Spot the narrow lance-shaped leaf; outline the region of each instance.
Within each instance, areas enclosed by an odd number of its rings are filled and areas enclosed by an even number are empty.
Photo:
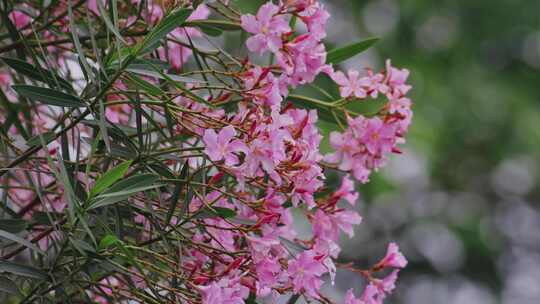
[[[153,96],[159,97],[165,95],[165,92],[155,85],[133,74],[132,73],[129,77],[130,81],[138,88],[144,91]]]
[[[131,165],[132,161],[126,161],[107,172],[98,179],[95,184],[90,193],[90,197],[93,197],[98,194],[104,191],[121,178],[123,177],[130,165]]]
[[[69,107],[84,107],[85,105],[78,97],[52,89],[28,85],[13,85],[12,88],[20,95],[29,99],[47,104],[56,106]]]
[[[85,78],[93,77],[93,72],[88,63],[84,54],[83,49],[81,43],[79,39],[78,30],[75,23],[75,19],[73,15],[72,6],[71,1],[68,1],[68,15],[70,31],[72,36],[75,48],[79,57],[78,59],[82,65],[83,70]]]
[[[88,208],[89,210],[113,204],[126,199],[132,195],[141,192],[163,186],[161,184],[153,184],[160,179],[159,177],[153,174],[140,174],[128,178],[117,183],[96,197]]]
[[[135,54],[143,54],[151,51],[158,47],[159,43],[163,38],[173,30],[183,24],[191,14],[192,10],[184,9],[180,9],[173,12],[164,18],[145,38],[138,46],[135,50]]]
[[[200,28],[205,34],[212,36],[219,36],[225,31],[232,31],[241,30],[241,26],[239,24],[224,20],[214,20],[210,19],[208,20],[199,20],[189,21],[184,24],[187,26],[191,26]]]
[[[14,263],[7,261],[0,260],[0,272],[6,272],[21,276],[38,279],[43,279],[47,277],[46,273],[40,270],[30,266]]]
[[[12,233],[17,233],[26,229],[28,225],[28,221],[27,221],[23,219],[1,219],[0,222],[0,230],[3,230]]]
[[[176,186],[172,196],[171,199],[171,205],[166,218],[166,223],[170,223],[170,219],[171,220],[178,203],[180,198],[180,194],[184,187],[187,183],[183,182],[179,182]],[[189,165],[187,161],[186,161],[180,173],[179,179],[183,180],[187,178],[188,176]]]
[[[4,230],[0,230],[0,237],[1,237],[20,244],[40,254],[44,255],[45,253],[35,245],[31,243],[31,242],[23,238],[11,233]]]
[[[100,17],[104,20],[106,26],[123,44],[127,44],[127,43],[122,36],[113,22],[109,19],[102,2],[100,1],[96,1],[97,7],[101,15]]]
[[[219,217],[226,219],[233,218],[237,216],[237,214],[235,210],[227,208],[214,206],[208,206],[195,216],[196,218]]]
[[[235,31],[240,30],[242,29],[240,25],[240,24],[225,20],[209,19],[201,19],[203,20],[199,20],[189,21],[184,24],[187,26],[193,26],[197,27],[204,26],[210,26],[217,29],[225,31]]]
[[[33,65],[24,61],[17,59],[4,57],[0,57],[8,66],[17,72],[25,76],[34,80],[46,83],[55,83],[56,80],[61,87],[71,92],[73,89],[70,83],[54,73],[50,71],[41,69],[41,71]]]
[[[369,48],[376,43],[380,39],[376,38],[372,38],[361,41],[342,47],[333,49],[327,52],[327,63],[336,64],[346,60],[355,56],[361,53]]]
[[[52,131],[50,131],[36,135],[32,137],[27,140],[27,145],[30,147],[38,145],[41,145],[41,137],[43,137],[45,143],[47,143],[55,139],[56,134]]]

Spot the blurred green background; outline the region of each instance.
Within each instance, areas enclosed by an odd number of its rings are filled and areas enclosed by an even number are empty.
[[[386,303],[423,304],[441,303],[478,304],[540,304],[540,188],[538,184],[540,169],[540,1],[520,0],[449,0],[445,1],[415,0],[404,1],[390,0],[353,1],[333,0],[324,2],[333,17],[329,23],[327,42],[331,45],[343,45],[364,38],[375,36],[382,39],[373,49],[342,64],[342,69],[371,67],[381,69],[387,57],[398,67],[407,67],[411,72],[415,117],[403,155],[393,156],[388,168],[373,176],[370,184],[358,187],[363,198],[359,208],[366,221],[356,229],[356,236],[352,241],[344,240],[343,259],[357,261],[360,266],[372,261],[384,253],[385,243],[392,240],[399,242],[410,261],[409,267],[402,271],[398,290]],[[347,289],[353,287],[359,292],[363,281],[348,272],[339,272],[336,286],[328,288],[335,298],[340,298]],[[241,1],[247,11],[257,7],[259,1]]]
[[[334,17],[329,28],[329,40],[339,45],[358,37],[378,36],[382,40],[376,47],[359,58],[350,60],[343,67],[382,66],[384,58],[392,58],[394,65],[409,68],[414,87],[415,117],[404,155],[393,157],[390,165],[367,186],[360,187],[365,202],[363,211],[366,222],[358,228],[354,246],[347,246],[344,255],[352,259],[359,251],[367,257],[380,253],[383,241],[397,240],[412,263],[403,273],[398,291],[389,302],[410,304],[439,303],[481,304],[502,303],[540,304],[540,225],[538,176],[540,163],[540,1],[467,1],[409,1],[378,0],[374,1],[327,1],[326,5]],[[346,290],[351,282],[346,277],[341,283]]]

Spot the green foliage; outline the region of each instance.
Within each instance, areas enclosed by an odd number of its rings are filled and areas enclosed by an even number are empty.
[[[108,171],[102,176],[98,179],[97,179],[95,184],[90,193],[90,198],[91,198],[102,192],[108,188],[117,181],[124,176],[132,162],[133,161],[126,161],[112,169]]]
[[[176,28],[182,25],[190,15],[192,11],[187,9],[178,9],[165,17],[155,28],[153,28],[151,32],[145,36],[144,40],[136,47],[134,54],[143,54],[149,52],[153,50],[159,46],[159,42],[169,33]]]
[[[64,89],[69,91],[73,91],[71,84],[53,72],[39,68],[21,60],[13,58],[4,57],[0,57],[1,60],[5,62],[5,64],[19,73],[34,80],[49,84],[50,85],[54,85],[57,83]]]
[[[0,238],[6,239],[20,244],[28,248],[33,250],[33,251],[42,255],[45,255],[45,252],[27,240],[19,236],[4,230],[0,230]]]
[[[336,64],[340,63],[357,55],[363,52],[368,49],[376,43],[380,38],[371,38],[369,39],[363,40],[346,46],[332,49],[328,51],[327,56],[327,62],[329,63]]]
[[[48,88],[34,86],[28,85],[15,85],[11,87],[21,96],[28,98],[35,101],[50,105],[65,107],[84,107],[85,103],[75,96]]]
[[[0,261],[0,272],[4,272],[11,273],[16,275],[34,279],[45,279],[47,276],[47,274],[40,270],[36,269],[36,268],[7,261]]]

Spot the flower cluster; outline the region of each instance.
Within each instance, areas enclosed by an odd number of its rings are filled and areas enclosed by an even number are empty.
[[[404,138],[412,119],[412,101],[405,96],[412,87],[405,83],[410,72],[406,69],[402,70],[392,67],[389,59],[386,64],[386,73],[380,73],[374,74],[371,70],[367,70],[367,75],[360,77],[359,71],[349,70],[347,78],[341,71],[335,72],[330,72],[332,79],[339,85],[341,97],[350,99],[354,102],[362,102],[366,97],[377,98],[381,93],[389,100],[375,117],[367,117],[360,115],[354,118],[348,117],[348,128],[344,133],[334,132],[330,135],[331,145],[337,152],[326,156],[326,160],[331,163],[338,164],[339,170],[351,171],[356,179],[363,183],[367,182],[371,172],[383,166],[387,159],[387,155],[391,153],[401,153],[397,145],[405,142]]]
[[[0,84],[9,106],[30,109],[16,120],[7,112],[0,112],[0,120],[7,128],[9,153],[16,161],[6,163],[9,173],[0,176],[8,187],[7,196],[15,217],[31,219],[43,213],[53,219],[48,225],[35,221],[37,229],[26,236],[43,250],[59,255],[70,245],[72,252],[82,252],[90,267],[100,275],[90,279],[83,297],[99,303],[136,303],[165,301],[192,303],[245,303],[258,297],[276,300],[283,295],[301,295],[308,301],[333,302],[319,291],[326,280],[334,284],[337,268],[349,269],[367,280],[363,294],[357,299],[350,289],[345,304],[380,304],[394,288],[399,270],[408,264],[395,243],[390,243],[385,257],[373,267],[361,269],[336,262],[341,249],[339,243],[342,234],[353,237],[355,228],[363,219],[354,209],[359,196],[351,176],[365,184],[371,172],[383,166],[390,153],[397,153],[412,119],[411,100],[405,96],[411,88],[406,82],[409,72],[392,67],[388,60],[385,72],[342,72],[326,62],[325,27],[331,16],[320,2],[313,0],[292,0],[264,3],[255,14],[240,14],[225,0],[195,5],[193,1],[180,1],[178,9],[189,10],[189,16],[163,36],[162,43],[147,53],[134,55],[149,27],[162,31],[170,26],[168,1],[127,1],[114,9],[109,1],[89,0],[85,8],[60,6],[54,12],[56,30],[43,33],[54,60],[54,72],[31,74],[36,82],[54,87],[58,100],[46,105],[46,96],[24,95],[19,78],[12,78],[7,69],[0,71]],[[317,125],[319,118],[318,110],[298,107],[291,92],[326,75],[338,85],[341,99],[321,104],[343,114],[347,125],[343,132],[331,132],[330,143],[335,152],[325,156],[319,151],[323,137]],[[220,49],[205,50],[192,40],[220,30],[219,25],[247,32],[246,48],[252,53],[240,59]],[[85,18],[97,23],[106,11],[119,13],[114,20],[104,19],[104,30],[121,26],[121,32],[84,38],[84,44],[58,38],[74,30],[71,24]],[[128,52],[112,47],[87,57],[71,50],[86,47],[89,55],[96,49],[96,39],[109,39],[124,34]],[[350,112],[347,105],[381,97],[386,100],[377,113],[369,115]],[[32,7],[24,5],[24,9],[11,11],[9,17],[17,29],[24,30],[32,23]],[[325,175],[342,173],[340,186],[335,192],[325,186]],[[296,232],[295,221],[303,217],[312,227],[308,236]],[[76,87],[63,88],[61,79],[79,73]],[[271,59],[268,65],[256,64],[263,55]],[[97,254],[110,267],[91,261]],[[84,272],[77,266],[81,279],[93,276]],[[28,61],[36,66],[45,63],[36,58]],[[226,19],[209,19],[214,13]],[[186,72],[192,62],[199,67]],[[40,296],[54,294],[46,288]],[[379,274],[392,269],[383,279]],[[77,106],[65,105],[76,99]],[[29,133],[24,124],[33,125]],[[27,103],[26,97],[39,104]],[[111,238],[113,230],[120,236]]]

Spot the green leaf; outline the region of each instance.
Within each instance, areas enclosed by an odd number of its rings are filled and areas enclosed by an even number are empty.
[[[107,249],[108,248],[120,242],[121,242],[115,235],[109,234],[100,240],[98,249],[101,250]]]
[[[110,193],[104,194],[102,194],[98,197],[103,198],[109,198],[126,197],[126,198],[136,193],[152,189],[154,188],[163,186],[163,184],[154,184],[156,185],[151,185],[140,187],[131,188],[121,191]]]
[[[207,83],[203,80],[201,80],[193,78],[164,73],[159,67],[155,68],[159,70],[159,72],[147,70],[148,69],[131,68],[125,69],[129,72],[135,73],[141,75],[158,79],[163,79],[171,81],[183,82],[188,83],[196,83],[198,84],[203,83]]]
[[[129,77],[129,78],[132,84],[133,84],[138,88],[145,92],[153,96],[159,97],[165,95],[165,92],[161,89],[153,84],[133,74],[132,73]]]
[[[152,30],[139,45],[136,49],[136,54],[143,54],[151,51],[158,47],[161,40],[166,37],[166,35],[176,28],[184,24],[184,23],[191,14],[192,10],[186,9],[178,9],[167,16],[155,27]]]
[[[42,255],[45,255],[45,252],[44,252],[39,248],[35,245],[31,243],[31,242],[12,233],[8,232],[4,230],[0,230],[0,237],[1,237],[20,244]]]
[[[90,197],[93,197],[98,194],[104,191],[121,178],[123,177],[130,165],[131,165],[132,161],[126,161],[112,169],[107,172],[98,179],[95,184],[90,193]]]
[[[17,233],[22,231],[26,229],[28,225],[28,221],[21,219],[1,219],[0,222],[0,230],[3,230],[12,233]]]
[[[73,91],[71,84],[56,74],[50,71],[41,69],[40,70],[31,64],[21,60],[17,59],[4,57],[0,57],[6,64],[17,72],[25,76],[34,80],[50,84],[58,82],[61,87],[69,91]]]
[[[13,263],[8,261],[0,260],[0,272],[6,272],[21,276],[38,279],[43,279],[47,278],[47,274],[40,270],[29,266]]]
[[[108,17],[102,2],[100,1],[96,1],[97,7],[100,13],[101,17],[105,23],[106,27],[125,45],[127,43],[119,32],[117,28],[113,23]]]
[[[240,30],[242,29],[240,25],[241,24],[230,22],[231,21],[212,19],[208,19],[204,20],[199,20],[189,21],[185,23],[185,26],[201,27],[201,29],[204,27],[210,27],[223,31],[235,31]]]
[[[137,188],[146,186],[154,184],[155,182],[159,180],[159,176],[152,174],[143,174],[135,175],[120,181],[107,190],[102,193],[104,194],[115,193],[126,189]]]
[[[70,237],[69,240],[77,250],[83,254],[86,254],[86,252],[95,253],[96,251],[91,245],[86,242],[81,240],[77,240]]]
[[[139,175],[136,175],[121,181],[116,184],[96,197],[88,209],[89,210],[110,205],[126,199],[135,194],[141,192],[160,187],[164,185],[158,184],[153,184],[160,178],[155,175],[151,174],[143,174]]]
[[[87,60],[85,55],[79,38],[78,29],[75,22],[76,19],[73,15],[72,5],[71,1],[68,1],[68,13],[69,27],[74,45],[76,51],[78,55],[78,60],[82,66],[82,71],[84,76],[86,80],[89,80],[89,77],[93,77],[93,72]]]
[[[234,31],[241,30],[241,26],[239,24],[224,20],[214,20],[210,19],[208,20],[201,20],[189,21],[185,23],[185,26],[197,27],[201,29],[205,34],[212,36],[219,36],[225,31]]]
[[[328,50],[326,63],[337,64],[355,56],[356,55],[361,53],[369,48],[377,42],[380,38],[371,38],[365,40],[348,45],[340,48],[336,48],[329,51]]]
[[[36,223],[37,224],[46,225],[50,225],[51,223],[51,218],[53,222],[57,220],[63,216],[63,214],[61,213],[50,212],[34,211],[32,215],[32,221]]]
[[[215,217],[215,216],[220,217],[224,219],[233,218],[237,216],[237,212],[233,210],[228,208],[212,206],[213,207],[208,207],[203,210],[201,210],[203,211],[194,217],[198,218]]]
[[[187,184],[188,183],[182,182],[178,182],[171,198],[171,205],[167,214],[166,218],[165,223],[169,224],[175,211],[180,198],[180,194],[183,189]],[[183,180],[187,178],[188,177],[189,165],[187,161],[186,161],[180,172],[179,179]]]
[[[136,59],[135,59],[130,63],[126,69],[127,70],[133,69],[138,70],[152,70],[153,72],[153,67],[157,67],[163,70],[167,70],[171,68],[171,65],[167,62],[154,58],[138,58]]]
[[[223,32],[223,31],[211,25],[203,24],[199,24],[198,26],[201,30],[204,33],[208,35],[213,37],[217,37],[224,33]]]
[[[11,294],[18,294],[19,292],[17,287],[15,283],[11,280],[3,276],[0,276],[0,291],[3,292]]]
[[[243,218],[236,217],[234,218],[229,219],[230,222],[237,224],[249,226],[253,226],[257,224],[257,222],[256,221]]]
[[[128,136],[129,136],[137,134],[137,130],[135,128],[128,126],[117,124],[112,125],[111,123],[106,123],[107,131],[108,133],[112,133],[117,135],[119,136],[123,136],[122,132],[126,133],[124,134]],[[88,126],[92,127],[99,128],[99,122],[94,120],[82,120],[81,123]]]
[[[213,209],[218,216],[225,219],[230,218],[236,217],[237,215],[236,211],[233,210],[228,208],[218,207],[213,207]]]
[[[85,105],[78,97],[58,91],[52,89],[28,85],[13,85],[12,88],[20,95],[35,101],[39,101],[43,103],[56,106],[71,107],[84,107]]]
[[[41,138],[42,136],[44,140],[46,144],[47,143],[51,141],[55,138],[56,134],[54,132],[50,131],[49,131],[41,134],[39,134],[28,139],[27,144],[30,147],[41,145]]]

